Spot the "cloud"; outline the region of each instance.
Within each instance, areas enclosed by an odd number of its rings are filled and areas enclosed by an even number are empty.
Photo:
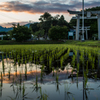
[[[78,1],[73,1],[68,3],[70,4],[63,3],[66,1],[64,0],[65,1],[61,0],[58,0],[58,4],[57,2],[54,2],[54,0],[50,0],[53,2],[47,1],[36,1],[34,0],[34,2],[30,2],[26,3],[26,2],[17,1],[5,2],[0,5],[0,11],[11,12],[24,12],[33,14],[40,13],[48,12],[51,13],[67,13],[68,8],[70,10],[74,10],[81,9],[82,7],[82,2]],[[98,1],[92,1],[90,2],[86,2],[85,4],[85,8],[89,8],[97,6],[100,6],[100,2]]]
[[[23,22],[14,22],[4,23],[0,24],[0,26],[8,28],[8,27],[12,27],[13,25],[11,24],[16,24],[17,25],[19,23],[20,25],[24,25],[29,23],[29,21],[23,21]],[[32,23],[34,23],[33,21]]]

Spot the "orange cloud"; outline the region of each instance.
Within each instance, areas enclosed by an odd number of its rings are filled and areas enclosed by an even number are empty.
[[[1,4],[0,5],[0,11],[11,12],[24,12],[33,14],[40,13],[38,14],[46,12],[55,13],[67,13],[67,11],[68,9],[73,10],[81,9],[82,7],[82,2],[76,1],[71,2],[68,4],[61,3],[59,0],[57,3],[55,2],[38,1],[29,2],[27,3],[16,1],[13,1],[9,2],[5,2]],[[100,6],[100,2],[96,1],[95,1],[88,3],[89,2],[85,3],[85,8],[95,6]]]
[[[68,5],[56,3],[51,3],[43,1],[35,2],[30,3],[32,4],[28,4],[22,3],[18,1],[13,1],[11,2],[5,2],[1,4],[3,5],[0,5],[0,9],[1,11],[10,12],[24,12],[33,14],[38,13],[43,13],[47,11],[52,13],[65,12],[66,14],[67,10],[68,6],[67,8]]]

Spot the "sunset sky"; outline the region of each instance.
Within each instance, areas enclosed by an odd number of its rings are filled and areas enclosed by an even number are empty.
[[[75,10],[77,11],[82,9],[82,0],[0,0],[0,25],[4,26],[5,27],[11,26],[13,22],[17,23],[19,22],[25,24],[29,22],[29,21],[33,22],[37,22],[40,16],[44,14],[45,12],[49,12],[52,16],[54,16],[58,14],[60,15],[64,15],[64,16],[66,20],[66,21],[70,21],[70,20],[72,16],[73,15],[69,15],[67,11],[68,9],[71,10]],[[100,6],[100,0],[84,0],[85,4],[85,8],[89,8],[93,7]]]

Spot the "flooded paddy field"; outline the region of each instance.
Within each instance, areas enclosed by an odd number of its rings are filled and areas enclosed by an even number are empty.
[[[61,45],[13,45],[5,46],[7,45],[3,46],[0,46],[0,100],[99,100],[100,98],[100,48],[94,48],[77,46]]]

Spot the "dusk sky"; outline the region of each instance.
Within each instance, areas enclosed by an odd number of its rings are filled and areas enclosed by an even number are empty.
[[[19,23],[18,22],[25,24],[29,22],[29,21],[34,22],[38,22],[41,15],[42,15],[46,12],[48,12],[53,16],[58,15],[56,14],[63,15],[64,15],[65,19],[65,20],[69,22],[72,16],[73,15],[68,15],[70,14],[66,11],[69,9],[69,10],[73,10],[78,11],[82,9],[82,0],[0,0],[0,25],[5,26],[3,27],[8,27],[9,25],[11,26],[13,22]],[[100,6],[100,0],[84,0],[85,6],[85,8],[89,8],[93,7]]]

